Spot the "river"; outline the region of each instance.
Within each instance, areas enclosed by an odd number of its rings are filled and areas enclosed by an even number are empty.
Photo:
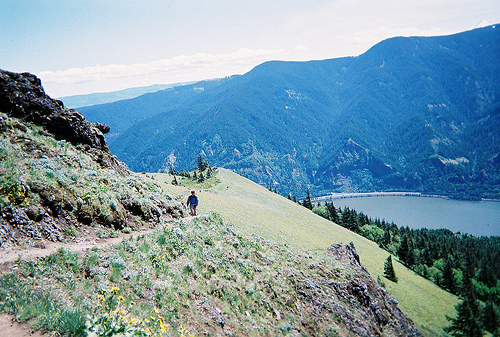
[[[478,236],[500,236],[500,202],[494,201],[482,201],[478,202],[455,200],[434,197],[398,196],[378,196],[366,197],[342,198],[331,199],[337,207],[349,207],[365,214],[372,218],[384,219],[388,222],[393,222],[399,226],[407,226],[414,229],[425,228],[433,229],[446,228],[454,232],[468,233]]]

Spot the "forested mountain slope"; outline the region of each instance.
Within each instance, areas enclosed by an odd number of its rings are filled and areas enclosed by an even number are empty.
[[[360,56],[309,62],[266,62],[244,75],[169,89],[130,100],[80,109],[89,120],[107,122],[111,127],[109,142],[111,150],[135,171],[156,171],[173,166],[177,169],[191,169],[198,153],[203,152],[212,164],[232,169],[259,183],[276,187],[279,193],[303,195],[308,186],[314,194],[339,191],[408,190],[442,194],[460,198],[499,198],[500,166],[500,102],[500,66],[497,59],[500,54],[500,34],[498,28],[491,26],[450,36],[394,38],[383,41]]]

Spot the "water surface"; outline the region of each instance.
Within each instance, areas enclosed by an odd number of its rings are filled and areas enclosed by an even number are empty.
[[[478,236],[500,236],[500,202],[492,201],[485,201],[477,202],[428,197],[398,196],[382,196],[378,197],[372,197],[332,199],[337,208],[347,206],[365,214],[372,218],[384,219],[388,222],[393,222],[399,226],[407,226],[414,229],[423,228],[435,229],[446,228],[456,232],[468,233]]]

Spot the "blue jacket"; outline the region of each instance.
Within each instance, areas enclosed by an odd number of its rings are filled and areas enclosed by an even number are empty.
[[[187,200],[187,206],[191,205],[196,206],[198,205],[198,199],[196,195],[190,195]]]

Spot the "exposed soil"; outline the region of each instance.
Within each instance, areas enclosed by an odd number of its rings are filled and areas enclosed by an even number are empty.
[[[35,331],[29,327],[28,323],[20,323],[16,321],[12,315],[2,313],[0,316],[0,335],[6,337],[39,337],[46,336],[39,331]]]

